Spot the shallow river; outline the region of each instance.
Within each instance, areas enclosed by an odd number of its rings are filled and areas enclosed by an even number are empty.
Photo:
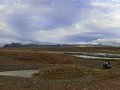
[[[120,60],[120,54],[115,54],[105,53],[101,53],[87,52],[69,52],[67,53],[72,55],[72,56],[84,58],[89,59],[113,59]]]
[[[89,59],[113,59],[120,60],[120,58],[113,58],[101,57],[92,56],[80,55],[74,55],[72,56],[79,57]]]

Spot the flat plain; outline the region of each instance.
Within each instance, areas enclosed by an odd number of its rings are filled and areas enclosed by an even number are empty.
[[[85,47],[65,46],[42,46],[38,47],[29,47],[9,48],[1,48],[0,51],[0,72],[10,71],[31,70],[36,70],[40,71],[38,73],[34,73],[31,78],[22,77],[16,76],[5,76],[1,75],[0,78],[0,89],[3,90],[120,90],[120,61],[118,60],[111,60],[112,65],[112,69],[104,69],[101,65],[107,60],[101,59],[88,59],[75,57],[72,55],[68,53],[71,52],[92,52],[103,53],[120,54],[120,48],[118,47]]]

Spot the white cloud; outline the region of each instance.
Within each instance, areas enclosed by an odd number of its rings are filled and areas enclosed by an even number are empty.
[[[98,39],[97,41],[102,41],[100,42],[106,41],[107,43],[108,38],[119,38],[120,34],[120,10],[119,12],[120,4],[118,3],[108,2],[104,2],[102,1],[101,3],[95,2],[83,3],[86,4],[81,6],[78,2],[72,2],[61,0],[14,0],[8,1],[10,0],[4,0],[0,5],[0,16],[0,32],[1,32],[0,36],[3,40],[7,42],[14,41],[34,41],[39,41],[62,42],[65,37],[69,36],[73,36],[80,35],[82,39],[82,34],[83,35],[86,35],[90,37],[87,37],[83,36],[86,39],[93,36],[92,34],[96,34],[99,35],[95,37],[95,35],[94,36],[94,39],[100,37],[100,40]],[[106,34],[111,35],[112,35],[113,32],[114,36],[109,36],[106,35],[106,39],[105,37],[105,33]],[[103,40],[103,35],[105,40]]]
[[[120,46],[120,38],[113,38],[111,39],[100,39],[92,41],[92,43],[95,43],[105,45],[118,46]]]
[[[77,23],[70,26],[62,27],[61,28],[59,27],[53,30],[48,31],[42,30],[39,31],[39,30],[33,33],[33,36],[35,40],[42,41],[54,41],[54,42],[58,41],[58,42],[63,40],[64,38],[65,37],[71,35],[81,34],[84,33],[89,32],[89,30],[84,28],[85,27],[79,24],[81,23]]]
[[[15,32],[9,28],[5,22],[0,22],[0,33],[1,31],[0,35],[1,39],[3,37],[11,37],[9,36],[15,37],[19,37],[19,35]]]
[[[108,9],[107,8],[111,9],[115,8],[113,9],[118,8],[120,8],[120,3],[107,2],[92,2],[91,5],[97,7],[104,8]]]
[[[99,28],[120,28],[120,11],[117,9],[119,8],[111,10],[109,7],[106,9],[98,8],[94,7],[94,8],[88,10],[86,13],[90,13],[86,15],[85,16],[84,18],[86,19],[81,22],[83,24],[89,25],[90,24],[95,26]],[[104,2],[103,6],[105,4],[106,5]],[[114,3],[113,5],[115,6]]]

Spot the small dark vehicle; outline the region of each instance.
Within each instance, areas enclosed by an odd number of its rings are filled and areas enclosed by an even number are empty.
[[[111,63],[110,61],[106,61],[103,65],[104,68],[107,69],[111,69],[112,68]]]

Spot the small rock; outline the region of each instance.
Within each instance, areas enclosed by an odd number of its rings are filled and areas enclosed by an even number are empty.
[[[20,82],[17,82],[17,84],[20,84]]]
[[[83,90],[86,90],[86,88],[83,88]]]
[[[44,72],[39,72],[42,74]]]
[[[30,85],[26,85],[26,87],[30,87]]]
[[[37,85],[37,83],[35,82],[32,84]]]

